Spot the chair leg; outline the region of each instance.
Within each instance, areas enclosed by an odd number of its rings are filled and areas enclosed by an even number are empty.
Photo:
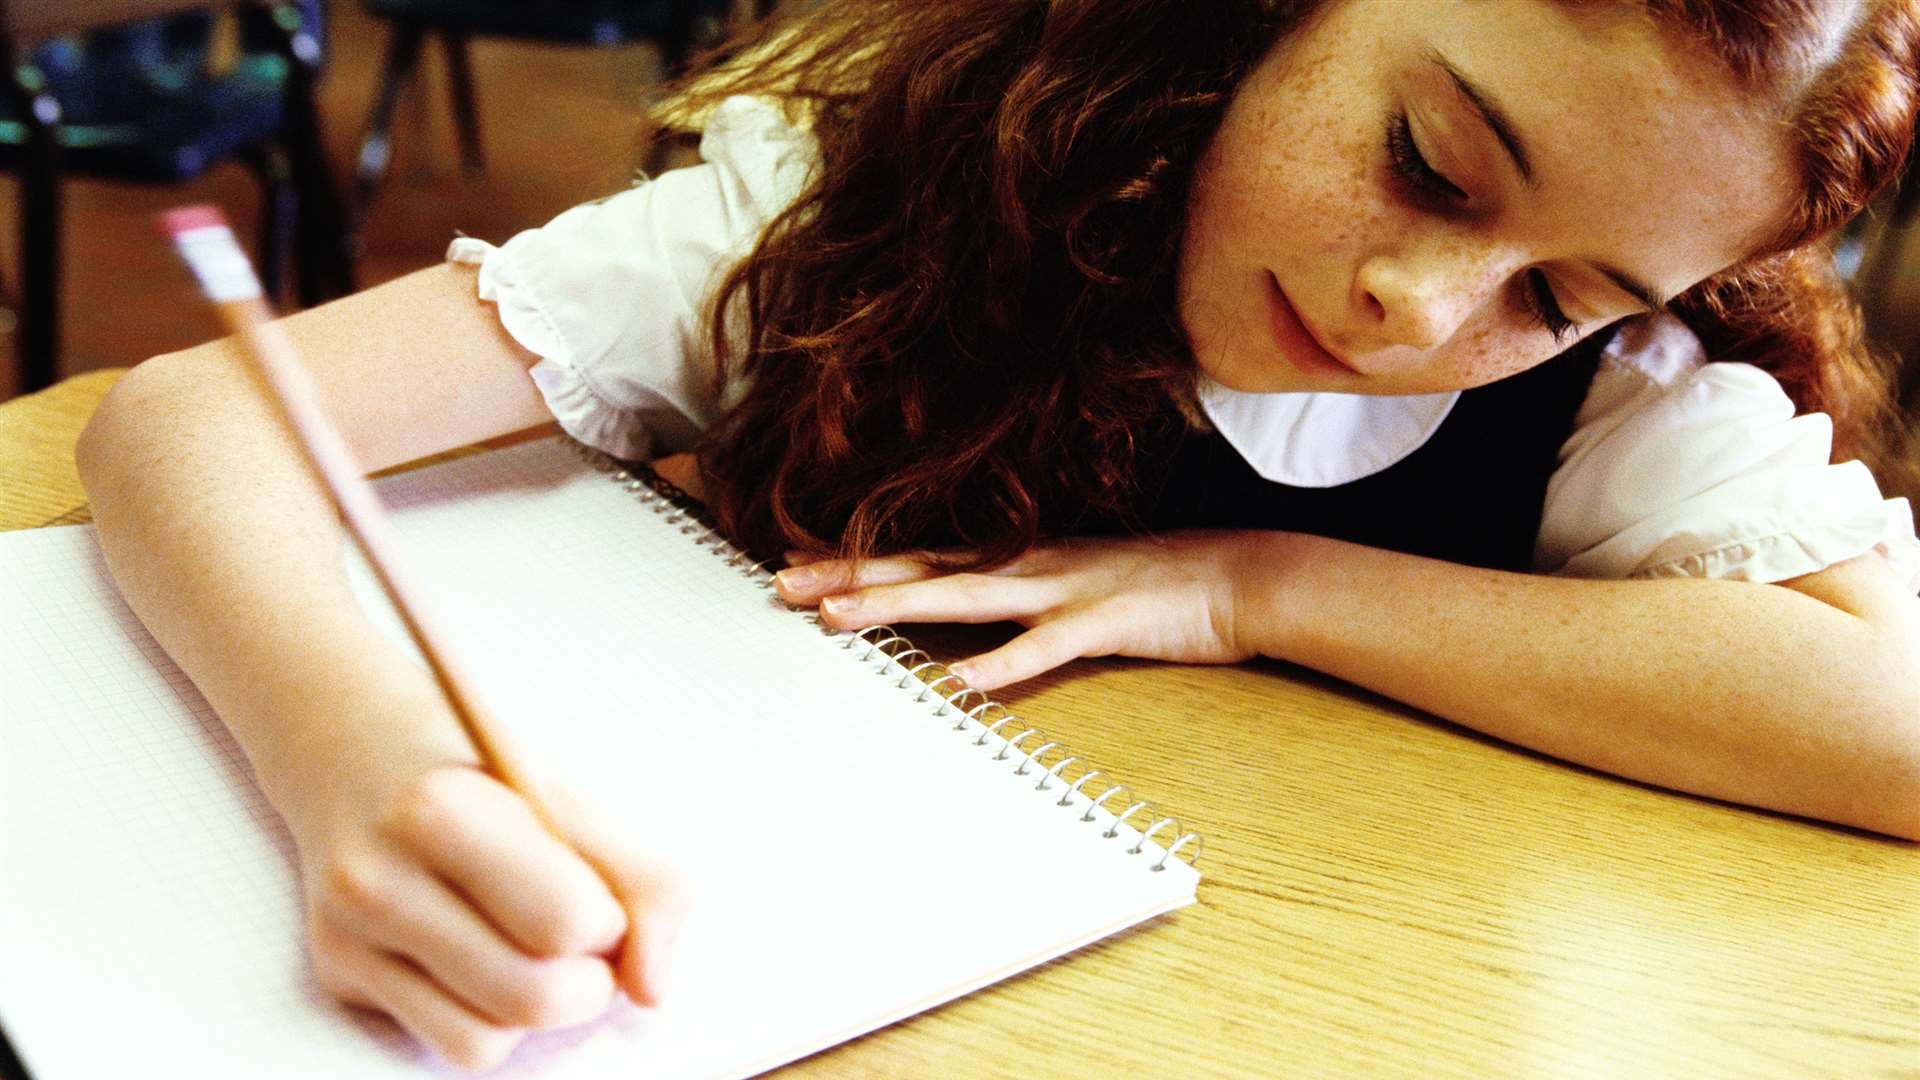
[[[262,212],[257,255],[263,288],[276,305],[284,306],[287,300],[287,265],[293,249],[296,232],[299,201],[288,153],[282,147],[269,145],[250,152],[246,161],[252,166],[261,185]]]
[[[463,171],[469,179],[477,178],[484,170],[484,160],[478,124],[478,112],[468,50],[469,34],[454,30],[442,30],[441,36],[451,87],[454,115],[462,159]]]
[[[353,291],[353,262],[345,216],[326,156],[315,91],[320,53],[317,39],[304,29],[294,28],[286,44],[289,74],[282,97],[286,128],[281,145],[294,186],[293,245],[296,267],[295,289],[299,303],[304,307]]]
[[[46,388],[56,381],[59,351],[60,225],[59,149],[56,136],[59,113],[58,103],[41,89],[22,87],[27,92],[29,121],[20,182],[22,300],[16,341],[19,389],[23,394]]]
[[[418,65],[425,34],[424,26],[409,22],[395,23],[382,76],[382,82],[358,152],[355,179],[349,207],[349,250],[357,253],[362,247],[365,217],[391,158],[390,134],[393,112],[400,93],[413,77]]]
[[[673,0],[668,6],[668,25],[658,42],[662,51],[662,74],[668,80],[681,74],[692,51],[698,18],[697,10],[701,0]]]
[[[304,135],[295,135],[286,146],[292,178],[294,278],[295,294],[299,305],[307,308],[354,291],[353,251],[342,208],[316,131],[310,130]]]

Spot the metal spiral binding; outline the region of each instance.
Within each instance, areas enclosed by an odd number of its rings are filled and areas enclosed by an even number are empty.
[[[1096,810],[1113,818],[1099,837],[1116,840],[1123,825],[1137,833],[1137,841],[1124,851],[1130,855],[1143,855],[1154,836],[1163,832],[1172,838],[1150,870],[1163,871],[1182,849],[1192,845],[1186,861],[1195,866],[1205,844],[1198,832],[1183,831],[1176,817],[1159,814],[1150,801],[1133,799],[1130,789],[1084,758],[965,682],[889,626],[871,626],[855,632],[831,631],[815,613],[804,613],[805,619],[838,639],[841,648],[857,655],[858,662],[875,664],[872,670],[883,675],[898,669],[897,686],[920,702],[934,698],[933,716],[959,713],[954,732],[979,729],[970,746],[985,748],[993,738],[1002,742],[992,761],[1017,760],[1014,776],[1038,776],[1035,792],[1065,787],[1055,806],[1069,809],[1076,798],[1087,800],[1079,822],[1097,823]],[[724,537],[694,497],[643,464],[628,465],[571,439],[566,442],[597,471],[608,475],[698,545],[709,548],[725,564],[764,589],[772,589],[774,574],[766,560],[757,560]],[[1098,777],[1108,784],[1096,797],[1082,793]],[[1069,783],[1064,782],[1067,767],[1078,762],[1085,771]],[[1143,811],[1147,827],[1137,830],[1126,822]],[[1051,767],[1041,759],[1051,751],[1061,756]],[[1126,807],[1116,815],[1105,807],[1110,800]],[[985,715],[996,708],[1003,714],[989,724]],[[1017,724],[1019,733],[1004,737],[1001,730]],[[1028,741],[1038,741],[1032,751],[1020,749]]]

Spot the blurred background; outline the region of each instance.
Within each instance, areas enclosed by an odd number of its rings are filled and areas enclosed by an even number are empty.
[[[1893,392],[1897,395],[1907,427],[1906,451],[1920,459],[1920,155],[1919,151],[1908,161],[1905,178],[1897,188],[1883,195],[1871,212],[1859,219],[1837,248],[1836,261],[1865,310],[1869,334],[1895,366]],[[1907,470],[1906,484],[1894,483],[1888,493],[1908,496],[1920,513],[1919,467]]]
[[[498,242],[582,200],[617,190],[639,171],[687,160],[687,148],[656,145],[642,114],[650,96],[687,53],[775,6],[774,0],[290,0],[237,15],[175,0],[0,0],[0,42],[12,51],[0,105],[0,401],[45,382],[104,367],[118,367],[206,340],[220,332],[193,282],[148,222],[156,211],[195,200],[219,204],[256,256],[280,268],[283,308],[385,281],[441,259],[450,238],[461,232]],[[1861,223],[1836,253],[1868,311],[1872,333],[1884,348],[1905,357],[1900,389],[1909,420],[1920,428],[1920,183],[1910,182]],[[154,9],[169,13],[106,32],[85,25]],[[46,132],[57,132],[58,153],[45,154]]]
[[[81,8],[126,11],[140,0],[3,0],[0,31],[13,30],[11,69],[30,71],[0,98],[0,401],[21,392],[27,382],[129,364],[218,336],[219,326],[179,260],[150,224],[155,212],[194,201],[218,204],[256,260],[268,257],[283,267],[283,309],[340,292],[338,261],[349,260],[351,285],[362,289],[438,261],[456,232],[499,242],[581,201],[620,189],[640,170],[688,158],[687,148],[655,146],[642,110],[688,45],[712,45],[731,26],[772,6],[767,0],[308,0],[271,12],[171,15],[105,33],[67,28]],[[58,103],[60,140],[53,180],[36,179],[32,134],[21,118],[49,99]],[[29,371],[34,303],[47,307],[46,248],[52,248],[55,341],[47,374]],[[282,93],[308,49],[316,139],[311,158],[300,153],[300,118]],[[368,137],[384,87],[391,82],[387,138]],[[278,256],[263,248],[275,207],[281,209]],[[36,5],[59,33],[33,33]],[[322,173],[337,206],[323,213]],[[51,211],[33,189],[53,188]],[[458,92],[463,66],[470,98]]]

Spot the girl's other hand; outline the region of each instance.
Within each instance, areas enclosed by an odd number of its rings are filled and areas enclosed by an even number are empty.
[[[822,560],[780,571],[776,584],[782,598],[796,605],[820,604],[824,622],[839,629],[855,629],[892,622],[1017,622],[1029,629],[1004,646],[949,667],[969,683],[985,691],[1020,681],[1081,656],[1118,655],[1199,663],[1230,663],[1255,656],[1256,586],[1272,569],[1269,534],[1255,531],[1189,531],[1154,537],[1067,540],[1042,544],[1005,566],[981,573],[947,573],[926,555],[877,558],[860,563]]]
[[[288,818],[301,851],[314,966],[321,986],[344,1002],[385,1012],[441,1057],[474,1071],[498,1065],[532,1031],[578,1025],[603,1014],[618,990],[645,1006],[659,1001],[667,957],[681,917],[680,890],[672,874],[627,848],[608,825],[574,800],[550,800],[567,843],[555,837],[515,792],[470,765],[441,763],[393,785],[387,795],[366,791],[298,821]]]

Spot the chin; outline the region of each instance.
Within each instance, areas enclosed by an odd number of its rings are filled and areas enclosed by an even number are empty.
[[[1297,377],[1290,378],[1283,362],[1276,358],[1263,363],[1242,358],[1196,355],[1196,363],[1201,373],[1213,382],[1230,390],[1243,393],[1273,393],[1294,392],[1309,388],[1299,386]]]

